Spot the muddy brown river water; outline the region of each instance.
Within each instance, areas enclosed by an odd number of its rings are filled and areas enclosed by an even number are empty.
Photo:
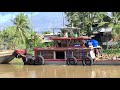
[[[11,60],[10,64],[0,64],[0,78],[120,78],[120,65],[115,66],[113,65],[101,65],[85,66],[80,65],[76,66],[60,65],[34,65],[36,66],[32,65],[23,65],[22,61],[20,59],[16,59],[12,61]]]

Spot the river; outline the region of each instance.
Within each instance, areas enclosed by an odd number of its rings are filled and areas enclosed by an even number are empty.
[[[85,66],[79,65],[75,66],[61,65],[23,65],[23,64],[22,60],[18,59],[16,59],[12,61],[11,60],[10,64],[1,64],[0,67],[0,78],[120,78],[120,67],[118,64],[117,66],[111,65],[101,65]]]

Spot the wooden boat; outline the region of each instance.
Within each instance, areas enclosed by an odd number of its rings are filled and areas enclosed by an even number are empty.
[[[40,58],[43,59],[45,65],[46,64],[61,64],[76,65],[82,63],[80,62],[84,63],[85,66],[86,62],[82,62],[82,59],[88,59],[90,65],[94,64],[93,63],[94,57],[95,59],[94,51],[93,51],[94,49],[90,47],[85,47],[83,40],[87,40],[91,38],[85,36],[81,36],[79,37],[59,37],[51,38],[51,40],[54,40],[54,47],[42,48],[36,48],[34,49],[35,55],[35,57],[40,55]],[[61,42],[61,46],[59,46],[57,42],[59,40]],[[80,42],[80,46],[77,46],[77,44],[79,44]],[[92,54],[92,55],[89,54],[93,53]]]
[[[12,50],[3,50],[1,51],[0,52],[0,64],[6,64],[13,60],[15,56],[13,54],[14,51]]]

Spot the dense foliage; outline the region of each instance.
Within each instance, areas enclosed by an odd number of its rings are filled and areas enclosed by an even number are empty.
[[[106,27],[112,27],[112,35],[114,40],[118,40],[120,37],[120,12],[111,12],[112,16],[108,15],[108,13],[106,12],[65,12],[66,16],[66,18],[68,22],[67,26],[72,26],[76,27],[81,28],[80,31],[77,31],[81,33],[81,34],[85,34],[89,36],[91,34],[93,25],[98,24],[97,27],[98,28],[103,26]]]
[[[53,42],[46,43],[42,43],[41,40],[40,35],[32,29],[30,21],[28,17],[28,16],[23,13],[21,13],[17,15],[16,16],[13,20],[11,20],[14,25],[15,26],[9,26],[3,30],[0,31],[0,49],[4,50],[5,49],[14,49],[12,50],[19,49],[27,49],[27,52],[30,54],[34,54],[34,50],[33,52],[34,47],[48,47],[53,45]],[[44,31],[46,32],[43,32],[43,34],[49,34],[52,32],[48,31]]]
[[[109,54],[120,55],[120,49],[116,48],[117,49],[107,49],[103,50],[103,53]]]

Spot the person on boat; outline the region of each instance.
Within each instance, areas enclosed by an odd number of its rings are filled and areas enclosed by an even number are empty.
[[[57,36],[58,34],[58,37],[62,37],[61,32],[58,32]]]
[[[75,32],[74,37],[78,37],[78,34],[76,33]]]
[[[86,46],[89,47],[93,47],[94,48],[95,56],[99,56],[101,54],[102,56],[102,52],[99,45],[99,42],[92,37],[91,38],[91,39],[86,42]]]
[[[64,33],[64,37],[66,37],[67,39],[68,35],[68,33],[65,29]]]
[[[91,39],[87,40],[86,45],[88,47],[98,47],[99,46],[99,42],[98,41],[93,38],[95,37],[91,37]]]

